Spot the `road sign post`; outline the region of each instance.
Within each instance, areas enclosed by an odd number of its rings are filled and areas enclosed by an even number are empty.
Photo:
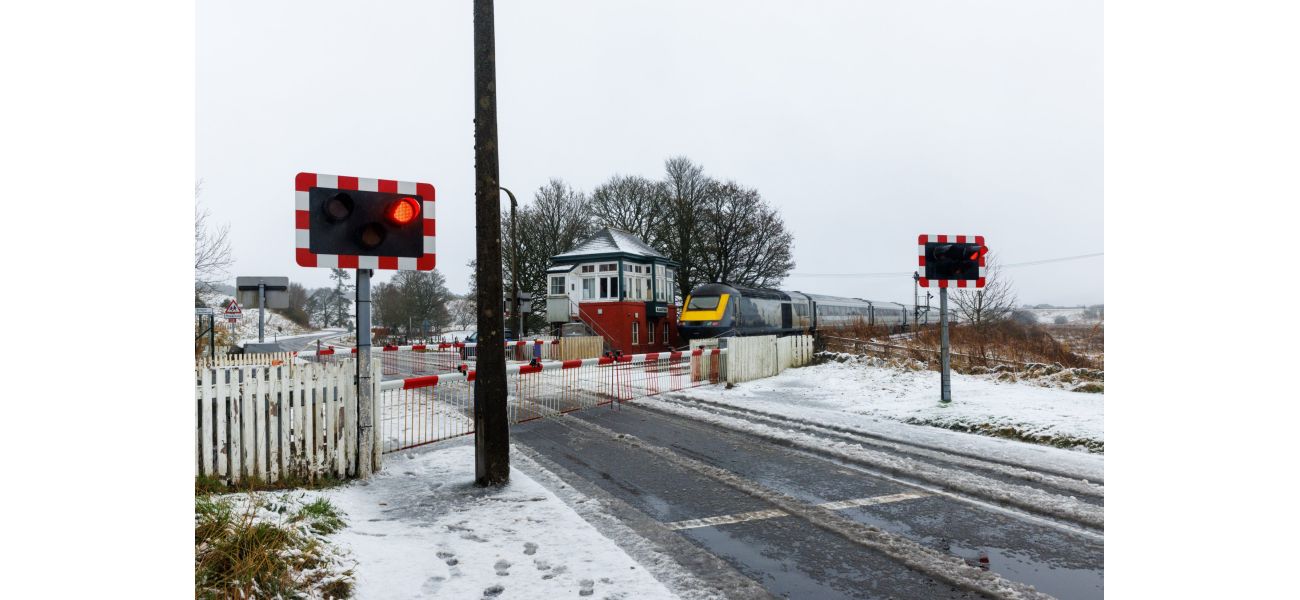
[[[947,404],[952,401],[950,370],[950,351],[947,304],[949,287],[983,289],[986,281],[986,255],[988,250],[984,243],[984,236],[960,235],[923,235],[918,236],[918,269],[915,280],[922,287],[929,287],[932,280],[940,289],[940,313],[941,403]]]

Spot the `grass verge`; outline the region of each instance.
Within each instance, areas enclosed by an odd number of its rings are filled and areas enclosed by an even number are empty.
[[[202,599],[233,598],[350,598],[353,592],[355,563],[329,541],[327,536],[346,526],[342,516],[326,499],[306,500],[303,494],[249,492],[245,494],[200,494],[195,497],[195,596]]]

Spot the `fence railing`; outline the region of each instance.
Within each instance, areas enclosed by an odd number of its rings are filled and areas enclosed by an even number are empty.
[[[248,479],[275,482],[288,478],[312,480],[325,476],[341,478],[356,475],[358,466],[356,371],[355,359],[325,364],[293,364],[292,360],[276,365],[233,366],[201,366],[196,369],[196,473],[237,484]],[[374,442],[373,469],[380,469],[380,443]],[[379,369],[379,359],[374,359],[374,370]]]
[[[692,351],[656,353],[629,356],[551,361],[508,368],[508,421],[513,424],[589,408],[722,381],[726,375],[727,350],[697,350]],[[473,386],[475,371],[457,372],[385,381],[380,384],[378,427],[384,453],[401,450],[473,433]]]
[[[196,359],[196,367],[206,367],[251,366],[256,365],[271,366],[292,363],[295,354],[291,352],[277,352],[275,353],[232,354],[218,354],[212,357],[206,356]]]
[[[813,341],[811,336],[799,335],[795,336],[754,336],[721,338],[729,352],[726,379],[729,383],[738,383],[776,375],[785,369],[806,364],[811,360],[813,353]]]
[[[414,376],[453,371],[465,366],[473,368],[477,355],[477,343],[443,342],[400,346],[372,346],[372,355],[381,358],[382,368],[378,373],[387,378]],[[599,357],[603,349],[603,338],[596,336],[585,336],[537,341],[513,341],[505,343],[507,361],[530,362],[535,358],[544,361],[584,359]],[[354,357],[357,352],[355,348],[331,348],[298,352],[294,356],[302,362],[328,363],[343,359]]]

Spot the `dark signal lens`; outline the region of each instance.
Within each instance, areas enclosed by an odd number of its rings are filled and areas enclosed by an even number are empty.
[[[359,231],[357,240],[360,245],[367,249],[372,249],[380,245],[384,240],[386,236],[386,231],[379,223],[370,223],[365,226]]]
[[[324,203],[323,208],[324,213],[327,220],[335,223],[340,222],[346,219],[352,214],[354,206],[354,202],[348,194],[340,192],[332,196]]]

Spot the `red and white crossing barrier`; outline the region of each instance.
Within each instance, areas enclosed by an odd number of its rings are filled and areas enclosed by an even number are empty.
[[[513,424],[579,410],[722,381],[725,376],[726,349],[697,349],[692,351],[653,353],[561,361],[545,361],[508,368],[508,419]],[[473,432],[473,385],[475,371],[464,366],[462,371],[388,380],[380,383],[380,425],[385,453],[414,447]]]

